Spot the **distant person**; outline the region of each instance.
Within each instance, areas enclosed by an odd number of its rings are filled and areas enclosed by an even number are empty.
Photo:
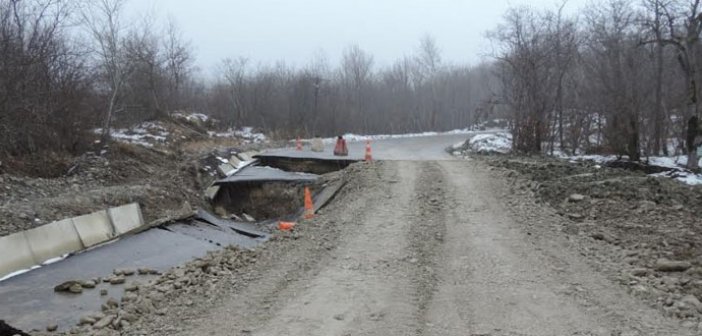
[[[348,156],[348,150],[347,146],[346,141],[343,137],[344,136],[338,136],[336,145],[334,151],[334,155],[337,156]]]
[[[319,136],[315,136],[311,143],[311,150],[314,152],[323,152],[324,150],[324,145],[323,141]]]

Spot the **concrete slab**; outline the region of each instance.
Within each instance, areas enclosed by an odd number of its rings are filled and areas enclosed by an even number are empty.
[[[233,166],[234,168],[238,167],[241,163],[242,161],[237,157],[233,155],[232,155],[229,160],[229,164]]]
[[[25,235],[33,255],[36,264],[40,264],[48,260],[67,254],[82,250],[84,247],[71,218],[61,221],[55,222],[25,231]]]
[[[253,157],[252,152],[246,152],[242,153],[238,153],[237,155],[241,161],[249,161],[253,160]]]
[[[4,277],[14,272],[31,268],[36,264],[35,260],[30,248],[24,232],[20,232],[11,235],[0,237],[0,259],[0,278]]]
[[[220,187],[218,186],[210,186],[210,187],[206,189],[205,194],[206,199],[213,200],[219,191]]]
[[[344,180],[338,180],[324,187],[324,188],[315,198],[314,203],[314,207],[315,213],[321,209],[329,203],[336,195],[347,182]]]
[[[88,248],[107,241],[114,238],[114,229],[106,210],[101,211],[86,215],[73,218],[73,222],[84,247]]]
[[[249,223],[242,223],[224,219],[218,217],[204,210],[199,209],[195,217],[197,219],[209,223],[218,227],[221,229],[227,229],[232,230],[238,233],[249,236],[255,238],[267,238],[267,234],[263,232],[253,224]]]
[[[229,176],[235,169],[231,164],[227,163],[222,163],[224,164],[219,165],[217,169],[219,174],[220,173],[223,176]]]
[[[116,236],[128,233],[144,225],[143,217],[138,203],[134,203],[123,206],[109,209],[108,213],[114,228]]]
[[[228,232],[217,226],[199,221],[194,221],[190,223],[176,223],[165,228],[168,230],[177,233],[186,235],[201,240],[219,247],[225,247],[231,245],[237,246],[243,248],[253,248],[260,244],[263,240],[259,238],[254,238],[229,230]]]
[[[229,184],[234,183],[257,182],[297,182],[310,183],[316,181],[319,177],[318,175],[302,173],[287,172],[282,170],[268,167],[250,166],[240,170],[236,174],[214,182],[215,185]]]

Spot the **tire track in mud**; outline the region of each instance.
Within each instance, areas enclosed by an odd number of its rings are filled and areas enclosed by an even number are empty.
[[[416,313],[416,335],[426,334],[426,328],[428,321],[426,314],[437,288],[438,280],[437,270],[438,266],[438,254],[441,250],[446,232],[446,212],[451,206],[453,200],[449,198],[446,192],[448,185],[444,172],[440,166],[434,162],[422,162],[418,169],[421,173],[418,178],[415,188],[415,195],[411,205],[413,212],[406,217],[410,227],[408,233],[410,262],[413,266],[412,271],[412,284],[414,288],[417,312]]]

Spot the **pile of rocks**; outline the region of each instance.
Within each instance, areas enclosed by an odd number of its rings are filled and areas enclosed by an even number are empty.
[[[158,271],[147,269],[117,269],[108,277],[91,279],[86,281],[69,281],[56,286],[55,291],[79,294],[85,289],[94,288],[101,282],[117,285],[124,284],[124,294],[119,301],[113,297],[108,297],[102,305],[101,312],[89,313],[81,317],[76,326],[68,332],[72,334],[119,335],[121,331],[130,329],[134,323],[148,315],[168,315],[168,307],[177,306],[190,306],[194,304],[189,294],[197,294],[206,299],[213,288],[220,282],[223,276],[231,275],[233,271],[256,260],[256,253],[248,250],[240,250],[235,247],[229,247],[223,250],[209,253],[204,257],[197,259],[183,266],[172,269],[153,280],[143,284],[135,281],[131,282],[125,281],[128,277],[137,275],[158,275]],[[48,325],[46,331],[51,332],[57,329],[57,325]],[[107,289],[101,289],[101,296],[107,296]]]

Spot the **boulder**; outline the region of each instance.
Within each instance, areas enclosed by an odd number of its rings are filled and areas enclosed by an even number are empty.
[[[125,279],[123,276],[118,276],[111,278],[109,282],[113,285],[124,284],[126,280]]]
[[[81,281],[72,280],[71,281],[67,281],[54,287],[54,291],[57,292],[70,292],[71,287],[75,286],[76,285],[81,286]]]
[[[111,324],[111,323],[115,317],[112,315],[108,315],[106,316],[95,323],[93,324],[93,328],[98,329],[102,329],[106,327]]]
[[[693,266],[689,262],[683,261],[673,261],[665,259],[658,259],[655,264],[654,268],[659,271],[664,272],[683,272],[691,268]]]
[[[571,202],[580,202],[584,200],[585,200],[585,196],[581,194],[573,194],[569,196],[568,201]]]

